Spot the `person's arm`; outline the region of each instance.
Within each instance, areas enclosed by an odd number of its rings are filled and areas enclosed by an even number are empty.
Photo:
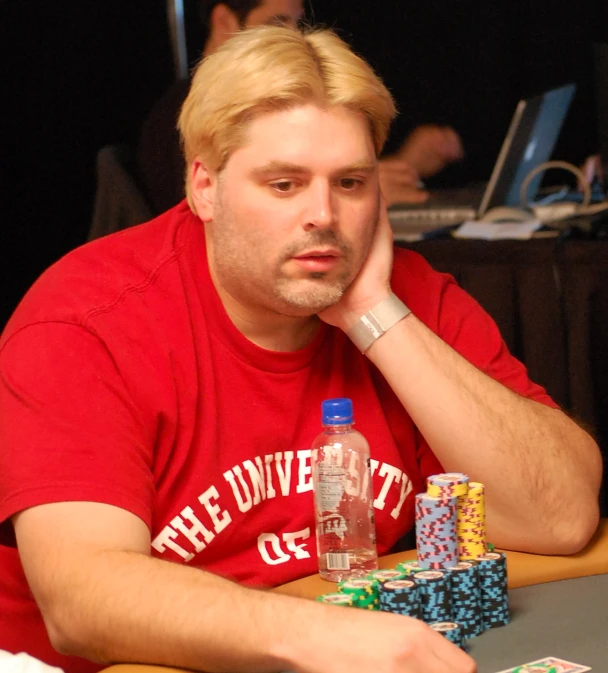
[[[499,546],[538,553],[572,553],[580,550],[593,534],[598,522],[598,496],[602,470],[599,450],[594,440],[563,412],[520,396],[482,372],[460,355],[411,313],[373,343],[366,354],[382,373],[425,438],[445,470],[463,472],[486,486],[486,507],[489,538]],[[389,278],[392,265],[392,237],[384,206],[372,249],[361,272],[340,303],[322,314],[322,318],[348,332],[358,319],[390,294]]]
[[[319,604],[311,601],[249,589],[204,571],[150,557],[149,529],[137,516],[114,506],[87,502],[65,502],[32,507],[13,517],[19,552],[31,588],[41,610],[54,647],[62,653],[81,656],[101,663],[130,662],[161,664],[205,671],[294,671],[304,673],[391,671],[410,673],[474,673],[475,665],[471,658],[420,621],[387,613],[376,613]]]

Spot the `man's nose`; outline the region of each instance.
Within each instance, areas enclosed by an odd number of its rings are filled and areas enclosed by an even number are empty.
[[[318,182],[312,184],[309,191],[308,200],[308,207],[306,215],[306,229],[321,228],[326,228],[334,225],[336,217],[336,207],[332,192],[331,185],[325,182]]]

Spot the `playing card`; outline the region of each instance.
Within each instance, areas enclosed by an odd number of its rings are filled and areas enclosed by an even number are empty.
[[[546,657],[541,659],[498,672],[501,673],[583,673],[592,669],[590,667],[561,659],[556,657]]]
[[[591,668],[582,664],[571,662],[555,657],[547,657],[530,663],[533,665],[543,665],[553,667],[555,667],[557,673],[581,673],[592,670]]]

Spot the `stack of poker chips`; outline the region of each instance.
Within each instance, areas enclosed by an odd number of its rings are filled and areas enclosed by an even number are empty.
[[[369,579],[353,579],[343,581],[338,583],[338,588],[340,592],[347,594],[351,597],[353,607],[356,607],[371,610],[379,610],[379,584],[377,580]]]
[[[485,517],[485,509],[484,488],[483,484],[471,481],[468,485],[468,491],[465,495],[458,498],[458,521],[457,528],[460,560],[475,560],[486,552]]]
[[[457,499],[453,497],[436,497],[424,493],[417,495],[415,501],[416,511],[416,544],[419,563],[426,569],[438,570],[458,564],[458,543],[456,526],[457,522]]]
[[[453,612],[450,579],[449,574],[439,571],[424,571],[413,574],[413,581],[418,585],[420,598],[420,611],[422,620],[429,623],[448,621],[452,619]]]
[[[447,570],[451,580],[451,589],[453,612],[453,620],[461,626],[463,638],[468,639],[480,635],[484,630],[483,610],[481,599],[481,590],[479,578],[477,562],[462,561]]]
[[[509,620],[507,585],[506,558],[504,554],[493,551],[493,545],[486,545],[485,533],[484,489],[482,484],[471,482],[465,474],[452,473],[432,476],[428,479],[427,492],[416,496],[416,538],[418,554],[417,559],[398,563],[396,570],[382,570],[371,573],[366,580],[353,580],[340,583],[338,588],[349,595],[353,606],[367,609],[388,611],[420,618],[451,640],[463,647],[465,640],[479,635],[486,629],[507,624]]]
[[[460,473],[449,473],[430,476],[427,482],[427,492],[416,495],[416,532],[418,559],[427,569],[439,569],[453,566],[460,560],[473,560],[478,556],[486,552],[484,486],[478,482],[469,482],[468,476]]]
[[[406,579],[399,579],[385,582],[380,585],[379,598],[379,606],[380,610],[408,616],[416,618],[420,618],[420,606],[419,587],[414,581]]]
[[[481,605],[484,627],[487,629],[508,624],[510,620],[508,600],[506,559],[505,555],[497,552],[491,552],[480,556],[477,560],[481,592]]]

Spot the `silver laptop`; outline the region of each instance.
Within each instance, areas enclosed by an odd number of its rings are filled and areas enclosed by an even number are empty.
[[[550,158],[572,100],[576,87],[574,83],[548,91],[539,96],[519,101],[492,172],[489,182],[485,186],[450,190],[440,190],[432,194],[427,202],[421,205],[397,204],[389,208],[389,216],[395,239],[408,241],[417,240],[436,231],[465,221],[479,218],[489,209],[498,206],[520,207],[520,188],[527,174],[536,167]],[[542,178],[540,174],[531,181],[528,190],[528,200],[533,200],[537,194]]]

